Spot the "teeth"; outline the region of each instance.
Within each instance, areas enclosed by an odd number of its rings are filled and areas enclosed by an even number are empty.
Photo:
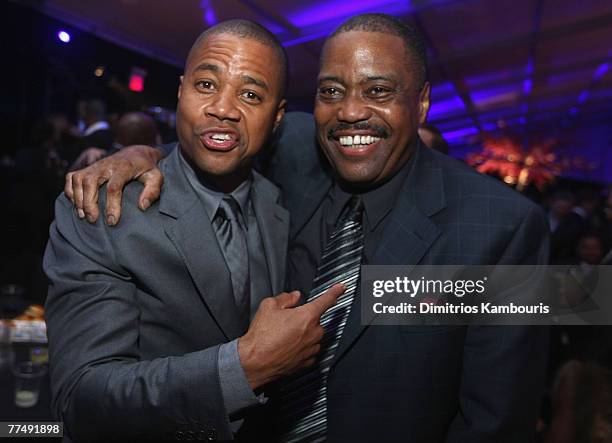
[[[362,146],[371,144],[376,142],[381,139],[379,137],[369,136],[370,135],[364,136],[356,135],[354,136],[344,136],[339,138],[340,144],[344,146]]]
[[[224,140],[230,140],[231,138],[230,134],[224,133],[216,133],[211,136],[212,139],[223,141]]]

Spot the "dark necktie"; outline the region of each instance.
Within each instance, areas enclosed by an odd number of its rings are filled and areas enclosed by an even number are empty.
[[[324,329],[321,350],[315,365],[291,377],[283,384],[281,398],[282,404],[281,409],[282,442],[318,442],[326,440],[327,422],[327,394],[326,385],[328,373],[350,312],[359,278],[363,247],[362,217],[363,205],[360,197],[353,196],[343,211],[332,233],[327,240],[308,301],[314,300],[336,283],[345,283],[346,290],[336,303],[321,316],[321,324]]]
[[[223,197],[219,206],[213,222],[219,244],[224,256],[231,275],[232,287],[237,308],[242,321],[242,324],[248,328],[250,313],[250,308],[249,267],[247,243],[239,207],[235,199],[230,194]]]

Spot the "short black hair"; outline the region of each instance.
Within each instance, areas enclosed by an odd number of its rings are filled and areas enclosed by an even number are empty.
[[[330,35],[329,40],[340,34],[352,31],[375,32],[388,34],[400,37],[403,41],[407,51],[411,63],[409,68],[413,70],[416,76],[417,83],[419,91],[423,87],[428,78],[427,71],[427,51],[425,42],[421,33],[414,27],[395,17],[386,14],[378,13],[368,13],[354,16],[344,22]]]
[[[271,48],[275,51],[280,65],[281,92],[280,97],[284,97],[286,91],[288,80],[288,58],[284,48],[276,36],[263,26],[253,21],[244,19],[234,19],[221,22],[201,33],[191,47],[187,60],[193,51],[197,48],[209,37],[221,34],[228,34],[243,38],[251,39]]]

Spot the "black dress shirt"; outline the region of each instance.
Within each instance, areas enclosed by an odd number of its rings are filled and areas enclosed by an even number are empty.
[[[305,300],[310,290],[328,237],[333,231],[335,225],[344,207],[353,194],[339,181],[335,180],[328,193],[313,215],[302,228],[290,245],[288,261],[290,289],[300,289]],[[364,216],[363,220],[364,236],[364,253],[363,264],[367,264],[371,259],[382,237],[388,215],[391,211],[413,166],[413,157],[389,180],[380,186],[366,192],[356,193],[362,196],[364,207]]]

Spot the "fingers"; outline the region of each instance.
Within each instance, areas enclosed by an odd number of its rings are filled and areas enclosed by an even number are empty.
[[[336,303],[339,296],[343,294],[345,290],[345,286],[342,284],[336,284],[329,289],[319,297],[303,306],[304,308],[313,310],[314,314],[319,317],[328,309]]]
[[[159,199],[164,178],[161,172],[157,167],[143,174],[137,179],[144,184],[144,188],[140,195],[138,204],[140,209],[144,211],[154,202]]]
[[[72,177],[73,204],[75,205],[78,217],[82,219],[86,216],[83,210],[83,195],[82,178],[82,174],[78,173]]]
[[[70,172],[66,174],[65,179],[64,192],[65,194],[71,201],[74,205],[72,177],[73,179],[74,173],[74,172]]]
[[[295,307],[299,303],[300,299],[300,291],[293,291],[289,293],[282,293],[276,296],[275,298],[278,307],[282,309]]]
[[[129,180],[123,177],[120,173],[116,172],[110,179],[107,186],[106,201],[105,211],[106,213],[106,222],[108,226],[115,226],[119,221],[121,214],[121,204],[123,188]]]
[[[99,216],[98,195],[99,197],[99,187],[107,181],[107,177],[101,176],[96,180],[94,176],[87,176],[82,180],[83,196],[83,208],[85,216],[90,223],[95,223]]]

